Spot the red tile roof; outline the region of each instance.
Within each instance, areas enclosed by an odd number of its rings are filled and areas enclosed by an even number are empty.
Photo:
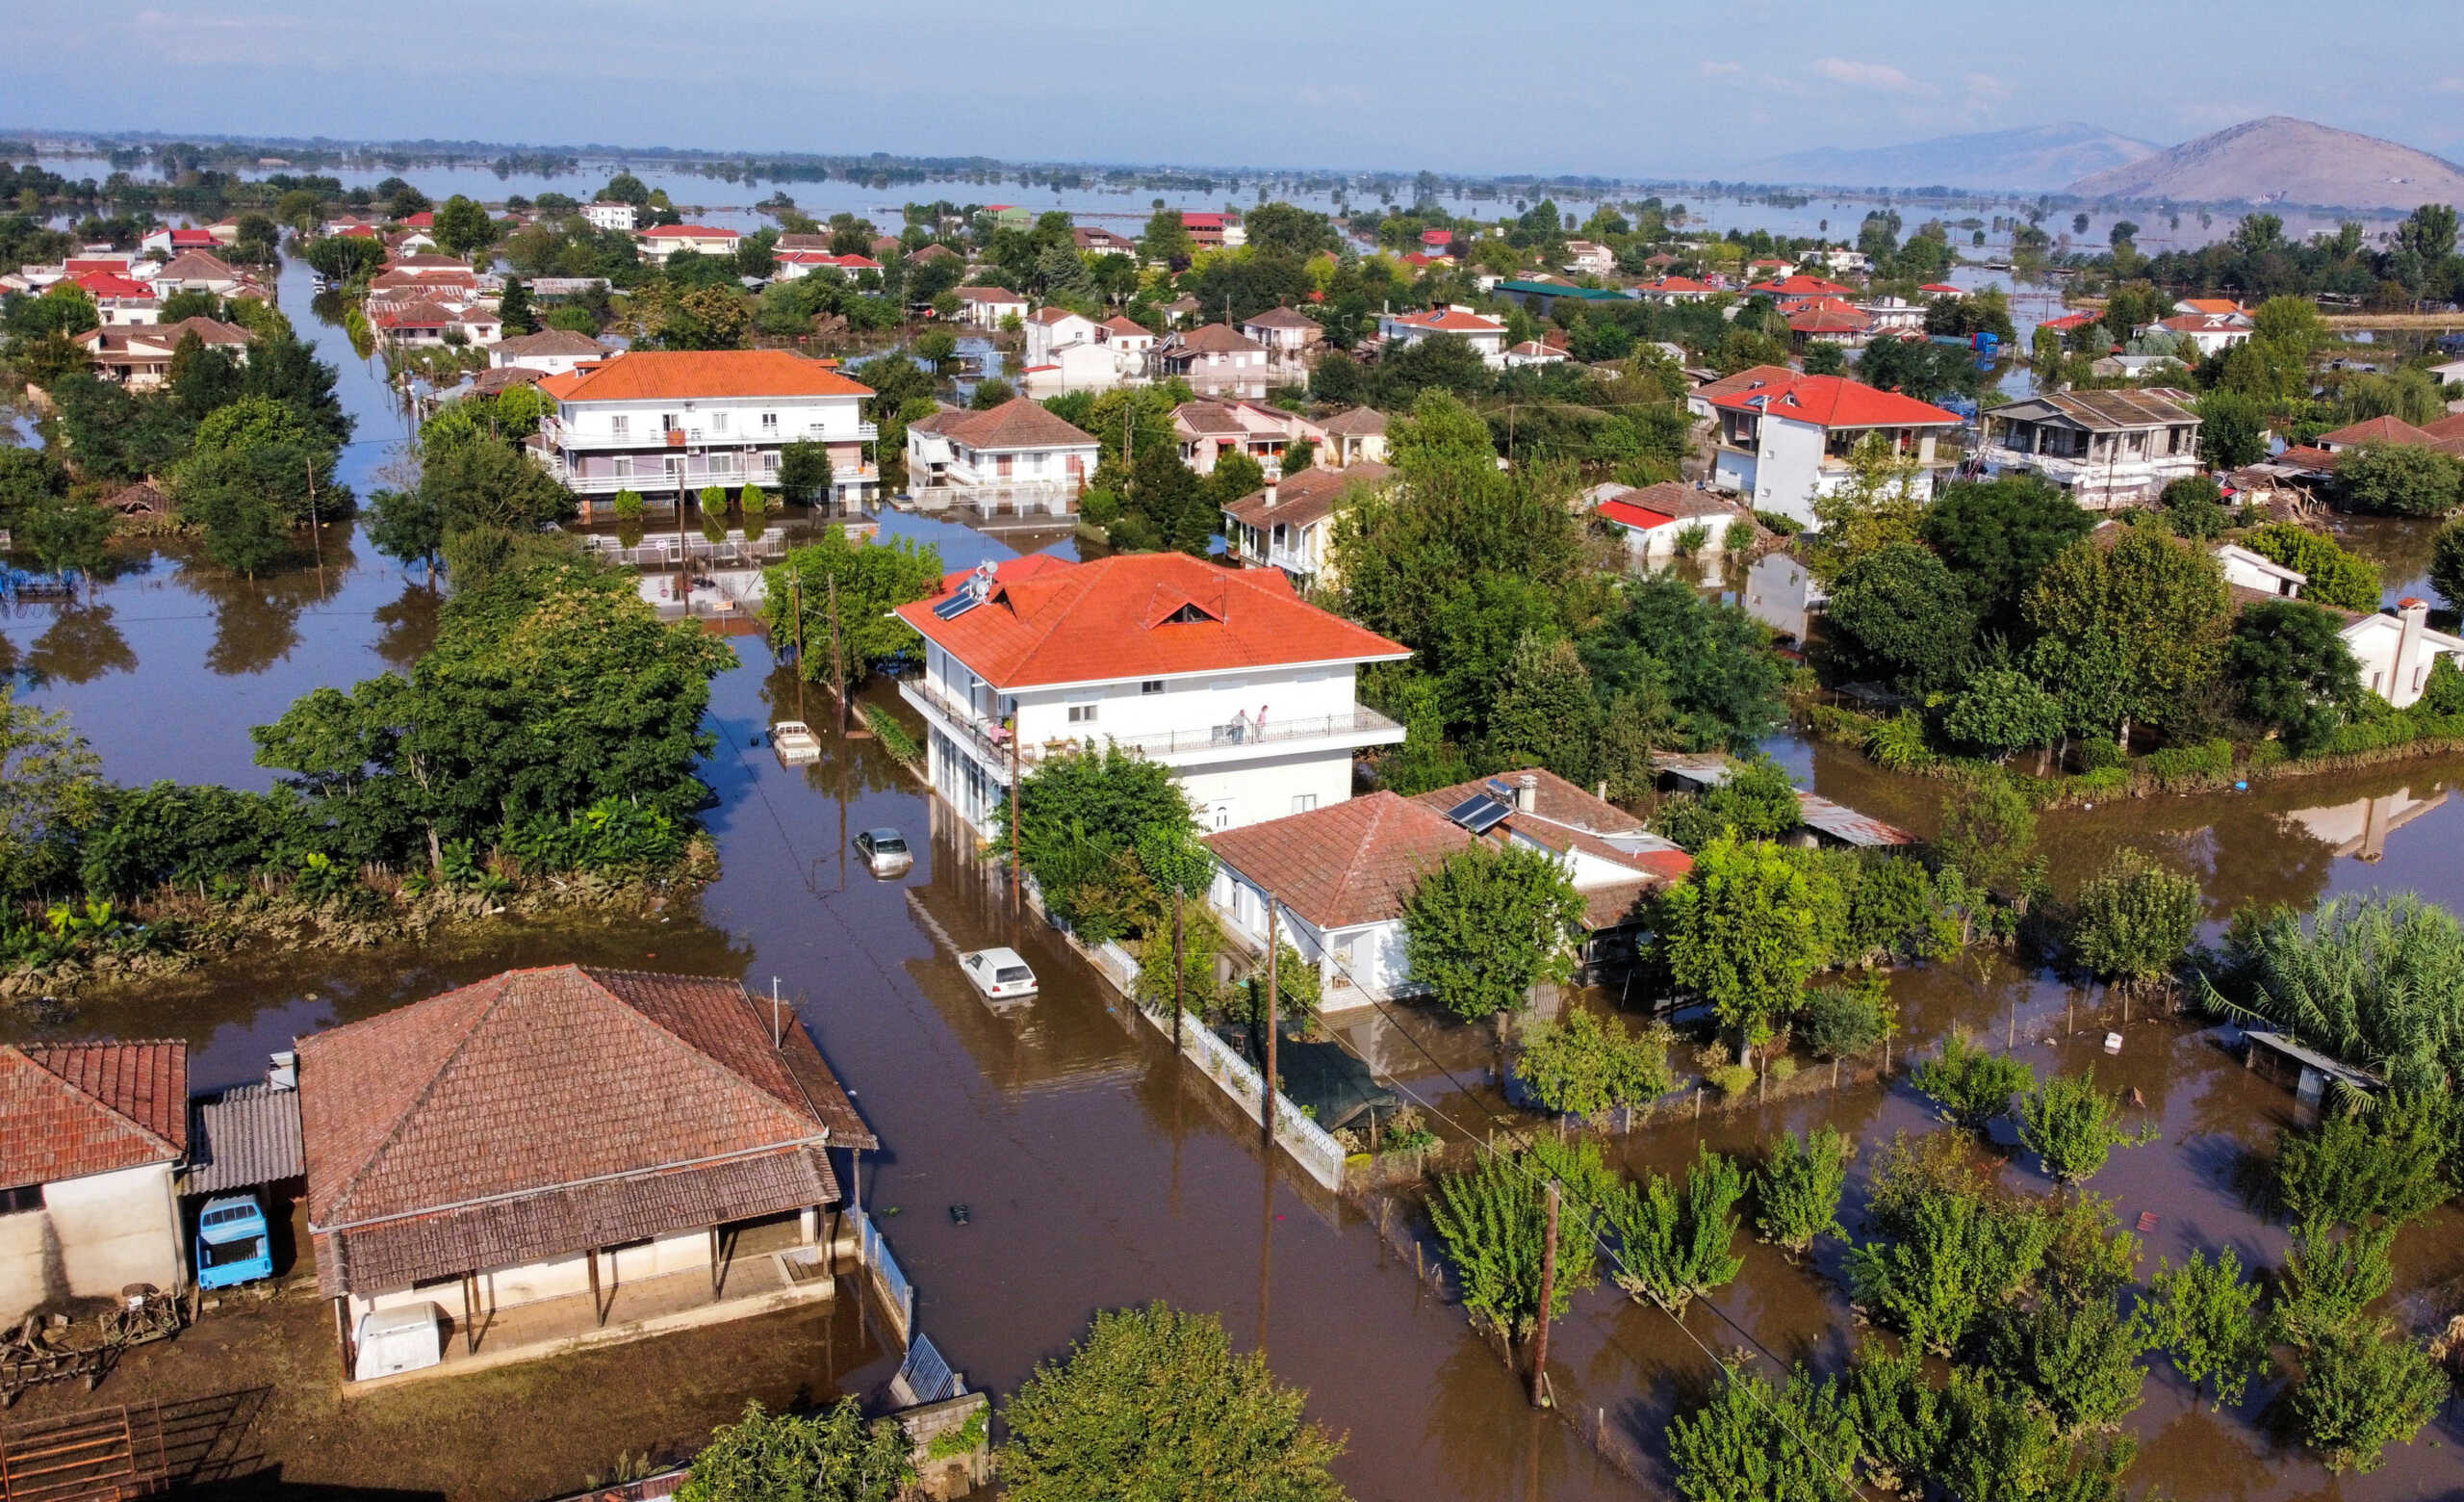
[[[783,1045],[773,1047],[770,1018],[734,980],[564,967],[506,972],[435,997],[300,1040],[300,1086],[310,1209],[326,1291],[390,1287],[414,1278],[564,1254],[649,1234],[785,1209],[836,1198],[821,1147],[875,1144],[792,1012],[786,1015]]]
[[[217,244],[210,231],[200,228],[175,228],[168,233],[172,246],[202,246]],[[350,232],[373,234],[373,226],[355,226]]]
[[[2040,326],[2065,332],[2102,322],[2103,316],[2102,312],[2091,310],[2071,313],[2044,321]]]
[[[1645,286],[1642,291],[1677,294],[1708,294],[1714,290],[1707,283],[1683,276],[1670,275]]]
[[[1792,375],[1789,379],[1717,397],[1713,404],[1729,410],[1777,416],[1830,427],[1862,427],[1914,426],[1957,426],[1962,419],[1952,413],[1899,393],[1883,391],[1843,376]]]
[[[1024,305],[1029,299],[1005,288],[981,286],[962,286],[954,290],[962,302],[976,302],[1006,305],[1011,304]]]
[[[1844,285],[1810,275],[1799,273],[1780,280],[1758,283],[1747,288],[1748,292],[1787,297],[1850,296],[1853,290]]]
[[[1016,397],[991,409],[981,411],[943,410],[911,424],[911,430],[936,431],[975,450],[988,451],[1094,447],[1098,441],[1030,398]]]
[[[544,384],[541,388],[560,401],[664,400],[815,396],[871,396],[873,390],[810,359],[781,350],[689,351],[634,350]]]
[[[1046,553],[1036,553],[1002,560],[995,565],[995,582],[1004,583],[1028,580],[1055,569],[1065,569],[1076,566],[1073,561]],[[976,571],[962,568],[945,573],[935,597],[950,594]]]
[[[0,1046],[0,1187],[38,1184],[178,1159],[186,1152],[188,1117],[186,1045],[176,1040]]]
[[[929,601],[901,606],[896,613],[984,679],[1003,689],[1301,663],[1403,660],[1409,649],[1296,598],[1279,570],[1226,570],[1180,553],[1117,555],[995,586],[987,602],[945,622],[934,614]]]
[[[148,285],[114,272],[94,272],[77,275],[72,279],[96,298],[148,298],[154,296],[153,289]]]
[[[739,231],[730,228],[686,223],[682,224],[653,227],[640,231],[641,238],[648,240],[672,239],[741,239]]]
[[[1438,811],[1385,790],[1306,813],[1212,835],[1206,842],[1220,861],[1272,894],[1277,902],[1322,931],[1397,919],[1423,874],[1472,844],[1474,837]]]
[[[2464,439],[2464,413],[2454,413],[2421,427],[2421,431],[2432,440],[2446,440]]]

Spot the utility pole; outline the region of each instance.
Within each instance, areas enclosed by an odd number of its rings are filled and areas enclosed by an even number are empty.
[[[1184,895],[1176,879],[1173,895],[1173,946],[1174,979],[1173,1043],[1177,1053],[1183,1043],[1183,1028],[1182,1014],[1185,1008],[1185,966],[1183,914]]]
[[[1560,1182],[1553,1178],[1548,1186],[1546,1198],[1546,1225],[1539,1303],[1537,1310],[1530,1386],[1530,1401],[1535,1408],[1552,1407],[1546,1375],[1551,1308],[1556,1265],[1561,1190]]]
[[[1011,885],[1014,918],[1022,908],[1020,858],[1021,838],[1019,805],[1020,760],[1018,713],[1014,698],[1010,724],[1011,761],[1009,837],[1011,862]]]
[[[838,730],[843,738],[847,732],[849,720],[848,690],[834,574],[828,577],[834,675],[838,698]]]
[[[797,687],[797,719],[805,721],[803,687],[805,656],[803,619],[801,605],[801,571],[790,561],[791,613],[793,621],[795,653],[795,672]]]
[[[313,454],[305,458],[307,477],[307,493],[312,543],[315,552],[321,595],[324,586],[321,559],[321,535],[317,510],[315,484],[315,460]]]
[[[677,486],[678,536],[680,568],[678,579],[680,600],[683,604],[686,616],[691,617],[689,551],[684,527],[684,512],[687,490],[683,458],[678,458]]]
[[[1268,1147],[1270,1153],[1277,1140],[1278,1071],[1278,985],[1277,961],[1278,942],[1275,900],[1270,892],[1267,893],[1267,965],[1265,1055],[1266,1091],[1264,1116]]]

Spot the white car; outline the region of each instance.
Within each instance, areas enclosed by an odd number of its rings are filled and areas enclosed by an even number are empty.
[[[962,968],[971,983],[988,997],[996,1000],[1029,997],[1038,994],[1038,982],[1032,971],[1020,955],[1009,947],[991,947],[962,955]]]

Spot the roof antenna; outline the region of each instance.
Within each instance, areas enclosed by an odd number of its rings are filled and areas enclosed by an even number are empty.
[[[774,1049],[783,1049],[783,1031],[781,1009],[782,1005],[779,991],[779,978],[773,975],[772,993]]]

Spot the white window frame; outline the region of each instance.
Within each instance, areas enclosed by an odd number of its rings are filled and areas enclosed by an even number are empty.
[[[1297,815],[1315,811],[1319,805],[1319,795],[1315,793],[1298,793],[1293,795],[1291,801],[1291,814]]]
[[[629,436],[629,418],[628,414],[618,413],[610,416],[610,428],[612,435],[621,438]]]
[[[710,429],[714,434],[723,434],[729,431],[729,413],[723,409],[714,409],[708,415]]]
[[[1167,683],[1164,679],[1142,680],[1140,686],[1141,696],[1164,693],[1167,689]]]
[[[780,414],[775,411],[765,411],[760,416],[760,430],[766,435],[775,435],[780,428]]]
[[[1091,725],[1098,722],[1100,704],[1097,700],[1081,703],[1073,703],[1066,706],[1066,722],[1071,725]]]

